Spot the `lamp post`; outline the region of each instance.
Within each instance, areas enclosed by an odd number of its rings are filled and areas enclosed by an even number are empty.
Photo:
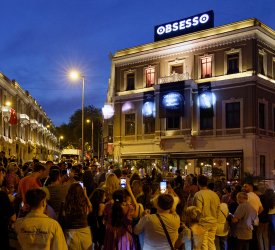
[[[92,130],[91,135],[91,144],[92,154],[91,158],[93,159],[94,155],[94,148],[93,135],[94,125],[94,121],[91,121],[92,122],[91,127]],[[89,123],[90,123],[90,121],[89,119],[85,120]]]
[[[81,141],[82,147],[82,162],[84,166],[84,91],[85,81],[85,77],[83,75],[73,72],[72,74],[71,72],[71,77],[75,79],[79,77],[82,77],[83,79],[83,91],[82,106],[82,143]]]
[[[59,139],[59,153],[60,151],[60,140],[63,139],[63,136],[60,136]],[[60,161],[61,159],[61,152],[60,154]]]

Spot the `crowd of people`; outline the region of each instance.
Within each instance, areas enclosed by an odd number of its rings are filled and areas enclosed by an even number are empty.
[[[236,250],[249,249],[262,250],[275,249],[275,197],[273,189],[266,189],[263,194],[253,183],[245,183],[241,186],[232,187],[224,185],[214,189],[213,183],[205,176],[190,175],[183,179],[180,172],[176,170],[176,178],[172,181],[162,180],[161,184],[155,180],[156,168],[149,174],[143,168],[137,173],[130,173],[128,167],[122,168],[111,166],[107,169],[99,169],[97,164],[93,161],[82,164],[73,164],[73,160],[63,161],[56,165],[51,160],[42,165],[37,159],[33,159],[33,163],[18,166],[15,161],[8,161],[0,164],[0,233],[1,249],[15,249],[30,250],[34,249],[83,250],[149,250],[158,249],[167,250],[172,249],[201,250]],[[17,236],[11,241],[10,236],[13,231]]]

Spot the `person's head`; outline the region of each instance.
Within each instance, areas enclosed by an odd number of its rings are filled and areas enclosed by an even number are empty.
[[[113,173],[109,173],[107,176],[105,186],[108,188],[112,189],[113,191],[118,188],[118,181],[119,183],[117,176]]]
[[[231,193],[230,199],[233,201],[237,202],[237,194],[240,192],[237,190],[233,190]]]
[[[99,176],[97,183],[98,187],[102,182],[105,182],[106,178],[106,173],[101,173]]]
[[[225,182],[225,178],[223,178],[221,179],[224,184]]]
[[[228,195],[229,194],[231,193],[231,188],[228,186],[227,185],[224,189],[224,193]]]
[[[120,178],[122,174],[120,169],[116,169],[112,172],[118,177],[116,178]]]
[[[47,170],[48,169],[53,165],[53,162],[51,161],[47,161],[45,165]]]
[[[166,212],[171,210],[173,206],[174,200],[172,196],[168,194],[162,194],[158,196],[157,206],[163,211],[167,211]]]
[[[5,168],[1,166],[0,169],[0,186],[1,186],[5,176],[6,172]]]
[[[36,178],[38,179],[42,178],[43,174],[45,170],[45,167],[39,163],[36,163],[34,166],[34,170],[32,171],[36,174]]]
[[[18,171],[18,167],[16,163],[14,162],[12,162],[8,164],[8,171],[11,172],[16,173]]]
[[[253,190],[254,184],[252,183],[245,183],[243,186],[242,191],[247,193],[252,192],[253,192]]]
[[[212,190],[213,192],[215,184],[213,182],[209,182],[211,183],[207,183],[209,184],[207,185],[208,189]]]
[[[34,164],[39,163],[39,160],[35,158],[33,158],[33,165],[36,165]]]
[[[248,200],[248,196],[246,192],[239,192],[237,195],[237,202],[240,204],[247,201]]]
[[[3,151],[1,151],[1,157],[5,157],[5,152]]]
[[[151,194],[152,188],[151,190],[151,186],[147,183],[144,183],[142,187],[143,192],[146,197],[148,195]]]
[[[51,179],[51,184],[55,183],[59,183],[61,179],[60,176],[60,171],[56,169],[52,169],[51,171],[50,169],[49,175],[50,181]]]
[[[136,173],[134,173],[130,178],[130,185],[131,187],[134,180],[139,180],[140,181],[141,180],[139,175]]]
[[[84,172],[83,175],[83,181],[84,187],[91,189],[93,189],[95,185],[94,182],[93,177],[94,179],[93,173],[92,175],[92,171],[88,170]]]
[[[201,174],[198,178],[198,185],[201,187],[207,187],[207,182],[208,180],[206,176],[202,175]]]
[[[97,170],[97,165],[93,164],[91,166],[91,170]]]
[[[65,212],[71,214],[86,214],[88,210],[88,202],[86,196],[82,187],[79,183],[74,183],[70,185],[68,192],[66,196],[64,207]]]
[[[186,222],[188,226],[190,226],[194,224],[199,223],[202,216],[202,212],[201,211],[198,207],[194,206],[189,206],[186,210]]]
[[[122,174],[123,177],[127,177],[128,173],[128,169],[124,168],[126,169],[123,169]]]
[[[41,209],[43,211],[46,206],[46,194],[44,190],[37,188],[32,188],[27,191],[25,196],[26,202],[30,207],[30,211],[35,210]]]
[[[126,195],[127,194],[123,191],[125,190],[116,190],[113,194],[112,198],[113,198],[114,203],[113,204],[111,218],[111,223],[113,227],[120,227],[123,215],[124,214],[127,212]]]
[[[132,187],[132,191],[135,197],[136,199],[138,195],[141,194],[142,191],[142,187],[143,185],[141,181],[135,180],[134,182],[133,180]]]
[[[73,165],[71,169],[71,171],[75,174],[79,174],[81,170],[79,163],[78,165]]]
[[[235,186],[234,190],[239,191],[237,192],[241,192],[242,191],[242,187],[240,185],[236,185],[238,186]]]
[[[90,197],[91,204],[92,204],[94,216],[95,214],[97,217],[98,213],[99,205],[100,203],[104,203],[106,199],[106,195],[104,190],[98,188],[94,190]]]
[[[176,175],[180,175],[180,170],[177,170],[175,171]]]

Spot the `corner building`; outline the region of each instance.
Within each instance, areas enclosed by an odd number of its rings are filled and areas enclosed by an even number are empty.
[[[108,142],[113,148],[114,159],[125,164],[138,159],[145,159],[153,161],[161,160],[164,155],[173,160],[175,166],[188,174],[192,173],[205,174],[211,178],[213,166],[223,169],[227,180],[239,180],[245,172],[261,175],[272,188],[275,180],[271,171],[275,168],[275,31],[253,17],[247,20],[194,32],[127,49],[121,50],[110,56],[111,62],[111,74],[106,104],[114,107],[114,117],[104,120],[104,133],[108,138]]]
[[[0,85],[1,107],[1,137],[0,146],[1,150],[5,151],[7,158],[13,155],[17,156],[18,162],[24,163],[29,160],[30,160],[34,157],[42,161],[50,160],[54,160],[54,155],[56,156],[60,154],[56,146],[57,140],[56,136],[54,135],[55,131],[55,126],[42,108],[35,99],[33,99],[29,92],[23,90],[16,80],[9,80],[5,75],[0,72]],[[15,111],[17,118],[17,124],[11,124],[10,120],[11,116],[11,108]]]

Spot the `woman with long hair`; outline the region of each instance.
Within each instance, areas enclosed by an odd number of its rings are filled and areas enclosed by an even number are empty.
[[[135,208],[136,210],[137,204],[135,198],[131,190],[129,183],[127,183],[126,187],[132,199],[133,204],[127,204],[126,199],[127,196],[125,190],[116,190],[113,194],[112,200],[105,205],[104,214],[104,218],[107,223],[107,226],[103,250],[135,250],[134,241],[132,235],[132,216],[136,213]]]
[[[86,170],[83,174],[83,182],[85,189],[86,187],[87,196],[90,197],[90,196],[96,187],[96,186],[93,179],[93,175],[91,170]]]
[[[104,211],[106,195],[104,190],[97,188],[99,189],[95,189],[91,195],[90,199],[93,209],[92,214],[91,212],[88,216],[88,223],[91,229],[93,238],[94,248],[96,250],[101,250],[104,244],[104,240],[106,231],[106,227],[103,223]]]
[[[180,187],[176,187],[175,186],[174,191],[178,196],[180,201],[177,205],[176,208],[176,212],[179,216],[181,221],[184,222],[185,222],[185,215],[186,205],[183,189]]]
[[[6,179],[6,186],[9,191],[7,193],[12,189],[12,186],[16,191],[18,188],[18,187],[20,179],[18,175],[17,176],[18,168],[18,167],[16,163],[14,162],[10,162],[8,166],[8,172],[5,177]]]
[[[132,189],[133,195],[134,193],[135,198],[141,194],[142,194],[143,190],[142,188],[143,186],[142,182],[137,180],[134,180],[131,187]]]
[[[151,192],[152,194],[152,189],[150,185],[148,183],[144,183],[142,187],[143,193],[140,194],[137,198],[137,203],[141,203],[143,206],[144,210],[149,209],[151,209],[152,205],[150,201],[152,197]]]
[[[92,212],[92,206],[86,194],[86,192],[79,183],[73,183],[70,187],[66,196],[64,207],[64,217],[65,215],[64,221],[65,225],[64,226],[64,231],[65,237],[67,244],[69,250],[92,250],[92,238],[90,229],[88,227],[88,223],[87,218],[88,214]]]
[[[114,191],[118,189],[119,183],[118,179],[115,174],[111,173],[107,176],[105,184],[102,188],[105,192],[106,194],[106,200],[107,202],[112,199],[112,194],[113,196]]]
[[[133,181],[136,180],[140,181],[141,180],[139,174],[135,173],[134,172],[130,178],[130,185],[132,186]]]
[[[204,237],[205,232],[201,226],[199,226],[199,223],[202,216],[202,213],[200,209],[194,206],[191,206],[186,209],[186,226],[185,224],[181,224],[181,228],[183,229],[175,243],[175,248],[180,248],[181,245],[184,244],[186,250],[192,250],[190,249],[196,250],[200,250]]]
[[[192,206],[193,202],[193,199],[196,192],[198,192],[197,179],[197,177],[193,177],[192,180],[192,185],[188,187],[188,185],[189,185],[187,181],[185,181],[184,186],[184,190],[185,192],[189,192],[189,195],[187,201],[187,206]]]

